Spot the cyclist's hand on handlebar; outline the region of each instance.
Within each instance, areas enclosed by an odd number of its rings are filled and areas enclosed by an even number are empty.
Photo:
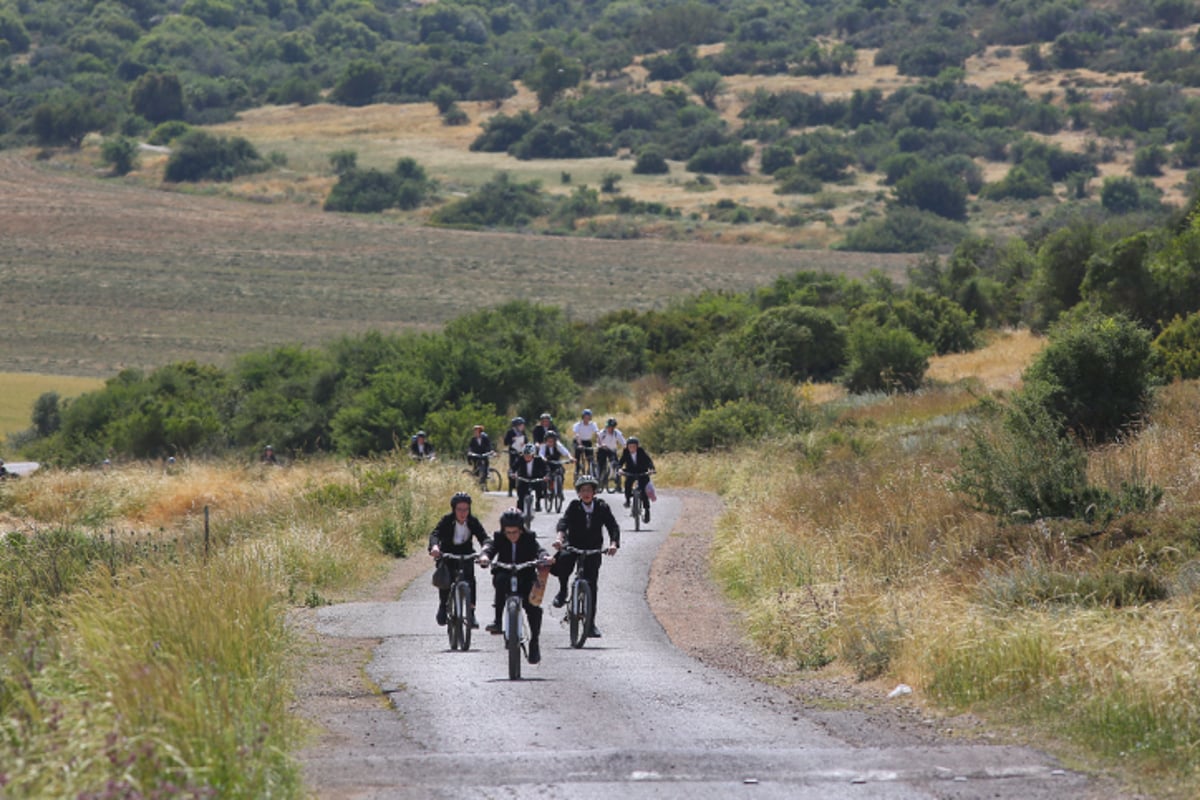
[[[439,546],[435,544],[430,550],[429,553],[434,559],[440,558],[442,554]]]
[[[481,555],[477,560],[480,567],[484,568],[488,567],[490,561],[487,555]]]
[[[564,541],[560,538],[553,541],[552,546],[557,550],[561,550],[564,545]]]

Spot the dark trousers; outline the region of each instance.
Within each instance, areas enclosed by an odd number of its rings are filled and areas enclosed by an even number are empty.
[[[625,485],[625,496],[628,501],[632,499],[633,484],[636,480],[637,487],[643,498],[643,501],[648,501],[645,495],[646,486],[650,480],[649,475],[643,475],[634,479],[626,476]]]
[[[568,590],[568,584],[580,556],[573,553],[559,552],[550,571],[559,578],[559,594],[566,597]],[[602,559],[602,554],[583,556],[582,575],[589,583],[592,589],[593,609],[597,608],[596,601],[598,593],[598,576]]]
[[[474,562],[470,561],[446,560],[452,576],[451,588],[454,582],[458,582],[455,573],[460,564],[461,568],[470,588],[470,604],[472,608],[476,605],[476,580],[474,568]],[[450,594],[450,588],[439,589],[439,594],[440,602],[444,607]]]
[[[539,638],[543,614],[543,609],[539,606],[531,604],[528,599],[536,577],[533,570],[526,569],[521,571],[518,576],[518,594],[521,598],[523,607],[529,620],[531,640],[536,642]],[[501,619],[505,603],[510,593],[510,573],[506,570],[496,570],[491,577],[495,591],[495,613],[494,622],[498,628],[501,624]]]

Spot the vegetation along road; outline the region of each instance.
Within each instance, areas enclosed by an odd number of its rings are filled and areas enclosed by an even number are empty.
[[[1079,798],[1099,796],[1083,777],[1061,768],[1049,757],[1030,748],[918,739],[882,721],[868,746],[836,736],[828,714],[809,715],[785,691],[710,667],[675,648],[646,599],[655,553],[667,554],[687,523],[680,520],[701,493],[661,496],[648,530],[623,530],[622,549],[601,568],[598,621],[604,636],[575,651],[549,602],[556,581],[547,589],[542,664],[524,667],[524,680],[508,681],[501,638],[479,631],[467,653],[448,650],[445,631],[434,624],[436,597],[427,572],[414,579],[395,602],[341,603],[317,611],[317,629],[327,639],[376,639],[378,643],[366,672],[390,700],[390,710],[376,705],[324,713],[325,737],[302,755],[310,787],[325,798],[531,797],[726,798],[745,788],[759,798]],[[695,554],[675,550],[656,570],[687,570]],[[551,540],[556,516],[540,513],[533,524],[543,542]],[[486,621],[492,587],[480,572],[481,621]]]

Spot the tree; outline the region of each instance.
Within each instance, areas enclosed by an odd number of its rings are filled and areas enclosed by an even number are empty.
[[[332,97],[336,102],[351,106],[362,106],[372,103],[384,84],[384,68],[375,61],[357,60],[349,63],[333,89]]]
[[[964,180],[935,165],[925,165],[915,169],[896,183],[895,190],[897,200],[901,205],[914,207],[956,221],[965,221],[967,216],[967,188]]]
[[[103,114],[88,99],[77,95],[73,95],[42,103],[34,109],[32,117],[32,127],[39,143],[46,146],[65,145],[75,149],[79,148],[85,135],[103,126]]]
[[[715,174],[736,175],[745,174],[745,163],[753,153],[752,148],[735,142],[725,144],[701,148],[688,160],[686,168],[691,172],[702,172]]]
[[[708,108],[715,108],[716,97],[724,91],[725,85],[720,74],[712,70],[698,70],[688,74],[684,81]]]
[[[844,385],[853,393],[915,391],[921,384],[934,348],[922,343],[912,332],[897,326],[880,327],[868,320],[860,320],[851,326],[847,342],[848,363],[843,380]]]
[[[268,167],[251,143],[242,137],[225,138],[216,136],[201,130],[193,130],[180,138],[166,165],[163,178],[170,182],[209,180],[227,181],[239,175],[263,171]]]
[[[533,67],[524,74],[523,80],[536,94],[540,108],[548,107],[564,91],[578,85],[584,74],[583,66],[576,59],[568,59],[557,48],[547,47],[541,51]]]
[[[115,174],[121,176],[128,174],[137,165],[138,157],[138,145],[133,139],[123,136],[106,138],[101,149],[101,155],[104,162],[111,165]]]
[[[61,415],[60,398],[56,391],[42,393],[35,401],[32,414],[32,421],[34,430],[39,437],[46,437],[55,433],[61,427]]]
[[[153,72],[144,74],[135,81],[130,94],[131,105],[134,111],[154,123],[183,119],[185,108],[183,87],[177,75],[171,73]]]
[[[523,184],[512,180],[508,172],[501,172],[471,195],[452,202],[436,210],[431,218],[434,222],[447,225],[461,225],[475,227],[505,226],[510,227],[526,224],[533,218],[545,213],[545,204],[539,183],[535,181]]]
[[[632,171],[635,174],[666,174],[670,172],[670,168],[661,150],[655,147],[647,147],[640,151]]]

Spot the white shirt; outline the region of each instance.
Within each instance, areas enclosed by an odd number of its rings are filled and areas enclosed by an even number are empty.
[[[453,541],[455,545],[461,545],[465,544],[470,540],[471,536],[469,528],[465,523],[458,523],[456,519],[453,537]]]
[[[554,449],[562,458],[562,460],[569,460],[574,457],[570,450],[563,445],[561,441],[556,441]],[[545,442],[539,446],[538,455],[544,459],[549,461],[546,456],[550,446],[548,442]]]
[[[576,440],[583,443],[590,443],[599,434],[599,429],[594,421],[585,423],[581,420],[574,424],[572,429]]]
[[[618,428],[613,428],[611,432],[606,428],[599,432],[598,445],[605,448],[617,453],[624,448],[626,444],[625,438]]]

